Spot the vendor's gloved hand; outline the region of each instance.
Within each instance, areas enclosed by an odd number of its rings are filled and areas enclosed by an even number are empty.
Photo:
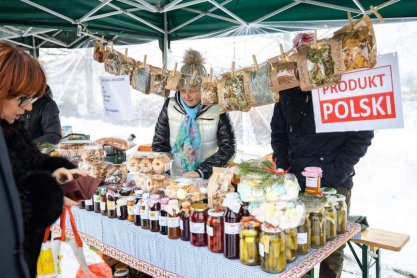
[[[183,173],[183,177],[188,178],[200,178],[200,174],[198,172],[194,171],[191,171]]]
[[[86,176],[89,174],[88,173],[82,170],[76,169],[69,169],[63,168],[59,168],[53,172],[52,175],[58,182],[62,184],[62,183],[70,181],[74,179],[75,177],[80,176]]]

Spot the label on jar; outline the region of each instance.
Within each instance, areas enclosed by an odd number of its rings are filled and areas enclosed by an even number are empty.
[[[120,217],[121,215],[121,211],[120,206],[117,206],[116,210],[117,212],[117,216]]]
[[[180,230],[183,230],[184,228],[183,220],[181,218],[180,220]]]
[[[109,201],[108,200],[107,205],[108,210],[115,210],[116,206],[114,201]]]
[[[225,234],[234,235],[238,235],[240,232],[240,223],[233,223],[225,222],[224,225],[224,230]]]
[[[133,213],[134,209],[134,206],[127,206],[128,215],[134,215],[134,211]]]
[[[207,235],[209,236],[213,236],[213,227],[207,225],[206,229],[207,227]]]
[[[140,215],[140,205],[134,205],[133,208],[133,214],[136,215]]]
[[[149,218],[149,211],[145,209],[146,210],[142,209],[141,208],[140,213],[141,219],[146,220],[150,219]]]
[[[149,211],[149,220],[154,221],[159,221],[159,211]]]
[[[105,211],[106,209],[106,202],[102,201],[100,203],[100,209],[101,211]]]
[[[93,204],[93,203],[92,199],[87,199],[89,200],[85,200],[85,205],[88,206],[92,206]]]
[[[94,202],[98,202],[96,203],[100,202],[101,198],[100,195],[93,195]]]
[[[307,244],[307,237],[308,239],[307,233],[297,233],[297,242],[299,245],[303,244]]]
[[[205,223],[195,223],[191,221],[190,222],[190,232],[196,234],[205,234]]]
[[[265,248],[264,250],[264,245],[261,243],[259,243],[259,255],[262,257],[264,257],[264,252]]]
[[[306,187],[313,187],[313,188],[317,187],[317,179],[319,178],[310,177],[306,177]]]
[[[159,225],[162,226],[167,226],[167,223],[168,221],[166,216],[159,216]]]
[[[180,226],[181,226],[182,222],[182,220],[180,225],[180,218],[178,217],[168,217],[168,223],[167,223],[169,228],[176,228]]]

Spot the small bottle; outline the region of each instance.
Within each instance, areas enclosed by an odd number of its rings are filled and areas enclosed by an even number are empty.
[[[223,251],[224,224],[224,211],[216,209],[210,209],[208,212],[208,216],[206,228],[207,232],[208,247],[212,252],[217,253],[222,253]]]
[[[85,209],[85,202],[86,201],[82,200],[79,205],[80,210],[81,209]]]
[[[168,233],[168,225],[167,220],[168,222],[167,215],[168,215],[166,210],[165,209],[165,208],[169,201],[169,198],[162,198],[160,201],[161,210],[160,211],[159,219],[160,233],[164,235],[167,235]]]
[[[226,210],[224,218],[224,234],[225,232],[224,241],[224,254],[226,258],[231,259],[239,259],[239,244],[240,222],[242,217],[241,214],[241,209],[239,197],[238,193],[234,192],[230,192],[226,194],[226,197],[223,202],[223,206],[226,207]]]
[[[203,203],[195,203],[191,205],[190,227],[191,243],[192,245],[200,247],[201,246],[207,246],[207,238],[206,229],[207,215],[208,205]]]
[[[311,231],[310,214],[307,212],[305,216],[304,224],[297,227],[297,251],[298,255],[304,255],[308,253],[310,251],[311,247],[310,240],[311,242]]]
[[[306,179],[306,183],[305,192],[306,194],[315,195],[320,195],[321,193],[321,188],[320,190],[321,185],[322,169],[319,167],[306,167],[302,173],[302,174]]]
[[[116,205],[117,217],[119,220],[126,220],[128,216],[127,203],[127,198],[125,197],[121,197],[116,201]]]
[[[166,205],[166,209],[168,214],[168,238],[171,239],[177,239],[181,237],[180,220],[180,213],[178,200],[174,199],[169,201],[167,207]]]
[[[135,199],[134,212],[133,210],[134,216],[134,224],[137,226],[141,226],[141,212],[142,198],[143,190],[136,190],[135,193]]]
[[[103,186],[100,191],[100,211],[102,215],[107,216],[107,195],[106,197],[107,191],[107,187],[105,187]]]
[[[134,216],[134,210],[135,202],[136,198],[134,196],[130,196],[128,197],[127,198],[127,208],[128,218],[127,218],[129,222],[134,222],[135,217]]]
[[[190,239],[190,208],[191,204],[188,202],[184,202],[181,204],[182,208],[180,216],[180,221],[181,239],[184,241],[189,241]]]
[[[117,217],[116,206],[116,193],[110,188],[109,187],[107,194],[107,216],[110,218],[115,218]]]
[[[149,193],[144,193],[142,196],[142,202],[140,214],[141,220],[141,225],[142,229],[148,229],[150,228],[149,213],[149,203],[148,205],[149,197]]]
[[[89,198],[91,199],[84,200],[85,204],[85,209],[88,211],[94,211],[93,198]]]
[[[149,204],[149,210],[150,230],[153,232],[160,232],[159,220],[160,208],[160,195],[156,194],[152,194],[150,197]]]
[[[94,212],[99,213],[101,212],[100,207],[101,196],[100,195],[100,187],[97,187],[97,188],[93,196],[93,200]]]

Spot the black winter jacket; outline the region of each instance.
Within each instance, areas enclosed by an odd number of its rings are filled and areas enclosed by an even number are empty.
[[[50,157],[41,153],[28,136],[20,121],[17,121],[11,125],[4,121],[0,121],[6,142],[13,173],[19,193],[23,213],[24,227],[24,249],[31,277],[36,277],[36,265],[40,250],[45,228],[53,223],[60,216],[63,206],[63,192],[60,186],[50,173],[61,167],[72,169],[76,167],[66,159]]]
[[[61,131],[61,127],[59,115],[59,110],[56,103],[52,98],[52,94],[50,89],[46,91],[45,95],[33,103],[32,110],[24,115],[24,125],[29,135],[35,144],[39,145],[45,142],[53,144],[57,144],[62,138]]]
[[[227,112],[220,115],[217,132],[218,148],[217,152],[215,153],[200,164],[197,170],[202,178],[207,179],[212,175],[212,167],[225,167],[230,159],[234,156],[236,149],[235,135]],[[168,98],[165,102],[160,113],[155,129],[152,146],[152,150],[156,152],[171,152],[170,139],[170,134],[168,114],[168,106],[170,99]],[[179,93],[176,93],[175,97],[177,105],[181,108],[181,113],[186,114],[184,109],[179,100]],[[202,117],[210,106],[203,105],[201,108],[197,118]]]
[[[271,123],[271,143],[273,151],[273,156],[276,162],[278,168],[286,169],[290,168],[290,172],[296,174],[301,187],[305,188],[305,179],[301,174],[305,167],[312,166],[321,167],[323,171],[322,186],[329,187],[335,187],[342,186],[348,188],[352,188],[353,184],[352,179],[355,173],[354,166],[366,152],[374,135],[373,131],[340,132],[316,133],[315,128],[313,108],[311,92],[302,92],[298,87],[280,92],[280,102],[275,105],[274,112]]]

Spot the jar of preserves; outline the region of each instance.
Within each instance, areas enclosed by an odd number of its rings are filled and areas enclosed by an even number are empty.
[[[239,259],[239,244],[240,222],[242,217],[241,214],[241,208],[240,201],[238,193],[234,192],[230,192],[226,194],[226,197],[223,202],[223,206],[226,207],[224,218],[224,254],[226,258],[231,259]]]
[[[326,225],[324,209],[320,209],[319,211],[313,212],[310,213],[311,231],[311,247],[314,248],[318,248],[323,247],[326,243]]]
[[[239,256],[241,262],[246,265],[258,265],[260,260],[259,255],[259,250],[258,250],[260,235],[261,231],[260,230],[261,223],[252,217],[243,217],[241,221],[240,235],[240,239]]]
[[[152,194],[150,197],[149,204],[149,212],[150,230],[153,232],[160,232],[159,220],[160,208],[160,195],[156,194]]]
[[[88,199],[84,200],[85,205],[85,209],[88,211],[94,211],[93,198]]]
[[[141,215],[140,215],[142,199],[143,190],[136,190],[135,193],[135,203],[133,209],[134,219],[134,223],[136,226],[140,226],[141,224]]]
[[[132,195],[133,189],[125,184],[121,187],[120,194],[121,196],[126,197]]]
[[[116,194],[111,187],[110,189],[109,187],[107,194],[107,216],[110,218],[115,218],[117,217],[116,206]]]
[[[321,193],[321,188],[320,190],[321,185],[322,169],[319,167],[306,167],[302,173],[302,175],[306,178],[306,182],[305,193],[307,194],[316,195],[320,195]]]
[[[85,209],[85,202],[86,201],[82,200],[79,205],[80,210],[81,209]]]
[[[120,197],[116,202],[116,204],[117,218],[121,220],[126,220],[128,217],[127,200],[127,198],[125,197]]]
[[[283,231],[279,228],[273,226],[269,224],[264,223],[261,227],[262,233],[261,231],[259,247],[260,261],[262,270],[271,273],[279,273],[283,271],[286,267],[286,256],[285,252],[286,248],[285,239],[285,235]]]
[[[291,228],[285,230],[286,242],[286,258],[287,262],[292,262],[296,259],[297,253],[297,228]]]
[[[191,204],[188,202],[184,202],[180,205],[182,206],[180,217],[180,221],[181,239],[184,241],[189,241],[190,239],[190,214]]]
[[[310,218],[309,220],[310,214],[308,213],[305,214],[305,219],[303,225],[298,226],[297,229],[297,251],[298,255],[303,255],[307,254],[310,250],[311,246],[310,242],[311,240],[311,229]]]
[[[169,201],[169,198],[163,198],[161,199],[160,200],[160,206],[161,208],[159,218],[160,233],[164,235],[167,235],[168,233],[167,212],[165,208]]]
[[[168,227],[168,238],[171,239],[177,239],[181,237],[180,220],[180,212],[178,200],[174,199],[173,200],[169,200],[167,207],[166,205],[166,210],[168,215],[168,219],[167,223]]]
[[[335,202],[335,198],[333,196],[325,207],[325,213],[326,225],[325,223],[326,229],[326,240],[331,240],[337,237],[337,212],[335,206],[334,207]]]
[[[106,197],[107,191],[107,187],[103,186],[100,190],[100,211],[102,215],[107,216],[107,195]]]
[[[127,199],[127,208],[128,218],[127,218],[129,222],[134,222],[134,210],[135,202],[136,198],[133,196],[128,196]]]
[[[149,199],[149,193],[144,193],[142,196],[141,209],[140,213],[141,221],[141,225],[142,229],[148,229],[150,228],[149,213],[149,203],[148,205]]]
[[[212,252],[217,253],[222,253],[223,251],[224,224],[224,211],[217,209],[210,209],[208,212],[208,216],[206,228],[207,234],[208,247]]]
[[[195,203],[191,205],[190,228],[191,244],[195,246],[207,246],[207,238],[206,229],[207,215],[208,205],[203,203]]]
[[[347,209],[346,198],[344,195],[340,194],[336,194],[336,198],[337,204],[336,208],[337,214],[337,234],[341,234],[346,232],[347,228],[347,218],[348,214]]]
[[[93,196],[93,202],[94,212],[98,213],[102,212],[100,210],[100,203],[101,199],[100,194],[100,187],[97,187],[97,188]]]

